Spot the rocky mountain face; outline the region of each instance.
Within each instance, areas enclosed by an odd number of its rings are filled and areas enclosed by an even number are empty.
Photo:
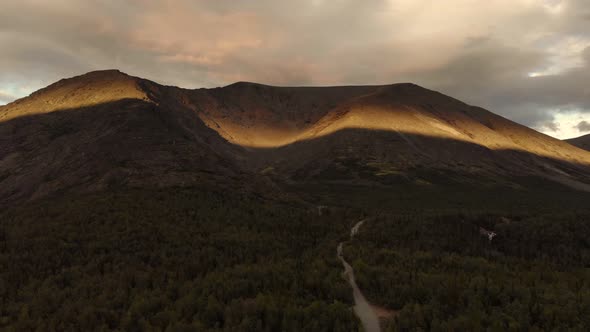
[[[587,191],[590,186],[590,152],[534,131],[480,108],[471,106],[439,93],[411,84],[397,84],[380,86],[318,87],[275,87],[243,82],[220,88],[190,90],[166,86],[111,70],[90,73],[58,82],[10,104],[0,107],[0,202],[36,199],[64,192],[98,191],[119,186],[157,187],[211,185],[230,190],[248,190],[273,191],[279,183],[334,182],[389,186],[397,184],[435,185],[453,182],[520,187],[519,178],[538,177]]]

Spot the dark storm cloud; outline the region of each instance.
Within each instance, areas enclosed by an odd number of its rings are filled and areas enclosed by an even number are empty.
[[[217,86],[243,80],[281,85],[381,84],[410,81],[450,94],[467,102],[483,106],[524,124],[541,127],[554,121],[555,112],[590,112],[590,98],[587,86],[590,76],[590,33],[586,0],[499,0],[491,2],[460,0],[434,2],[425,0],[373,0],[369,1],[335,0],[278,1],[274,0],[242,1],[136,0],[118,1],[96,0],[79,1],[69,0],[4,0],[0,14],[0,91],[17,91],[32,90],[62,78],[97,69],[118,68],[128,73],[162,82],[186,87]]]
[[[581,121],[574,127],[579,131],[583,133],[588,132],[590,132],[590,122],[586,121]]]
[[[556,132],[560,130],[560,126],[556,123],[554,122],[550,122],[543,124],[543,126],[550,130],[554,132]]]

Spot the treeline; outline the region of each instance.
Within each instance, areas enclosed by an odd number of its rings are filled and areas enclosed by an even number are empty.
[[[154,192],[133,190],[50,201],[4,212],[0,221],[0,329],[7,331],[98,331],[106,330],[153,331],[350,331],[358,329],[359,323],[350,309],[352,301],[349,287],[341,276],[342,267],[334,255],[338,237],[348,232],[346,221],[355,218],[343,212],[332,212],[318,216],[316,210],[195,188],[162,190]]]
[[[404,216],[384,216],[367,223],[352,244],[345,249],[345,253],[352,262],[359,286],[371,301],[392,310],[392,318],[386,323],[389,331],[484,331],[551,331],[555,330],[586,331],[590,329],[590,251],[588,217],[583,215],[559,216],[519,216],[505,217],[490,215],[449,215],[436,217]],[[491,242],[479,233],[480,225],[499,233]]]

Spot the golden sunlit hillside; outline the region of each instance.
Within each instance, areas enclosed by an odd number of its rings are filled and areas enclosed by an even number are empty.
[[[588,191],[590,152],[552,138],[479,108],[413,84],[397,84],[381,86],[314,87],[275,87],[243,82],[221,88],[189,90],[166,86],[111,70],[90,73],[58,82],[27,97],[0,108],[3,159],[0,164],[1,196],[13,199],[37,199],[64,190],[90,192],[120,185],[146,186],[157,183],[161,186],[197,183],[202,181],[232,183],[226,176],[232,174],[249,176],[252,187],[269,186],[287,181],[323,181],[329,179],[354,183],[387,183],[391,182],[436,183],[438,176],[422,176],[415,172],[417,167],[454,173],[459,182],[490,182],[519,187],[514,178],[532,176]]]

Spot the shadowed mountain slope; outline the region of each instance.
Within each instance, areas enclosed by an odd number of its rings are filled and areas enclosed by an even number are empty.
[[[237,185],[240,174],[239,169],[227,155],[234,147],[228,144],[194,116],[179,108],[172,109],[148,99],[138,85],[139,80],[115,71],[96,72],[59,82],[0,109],[0,197],[2,201],[33,199],[65,191],[81,192],[98,191],[117,186],[139,186],[160,187],[218,183]],[[221,143],[228,151],[218,148]]]
[[[565,141],[572,145],[573,145],[585,150],[590,151],[590,134],[589,134],[578,137],[566,140]]]
[[[206,184],[234,190],[258,188],[263,192],[273,192],[276,182],[343,181],[348,183],[389,185],[400,181],[423,184],[445,183],[450,180],[515,186],[511,178],[533,176],[552,180],[579,189],[588,189],[590,153],[510,121],[483,109],[471,106],[439,93],[411,84],[347,87],[275,87],[243,82],[220,88],[190,90],[162,85],[109,69],[60,81],[11,104],[0,107],[0,199],[4,202],[42,197],[66,191],[80,192],[104,190],[116,186],[162,187]]]

